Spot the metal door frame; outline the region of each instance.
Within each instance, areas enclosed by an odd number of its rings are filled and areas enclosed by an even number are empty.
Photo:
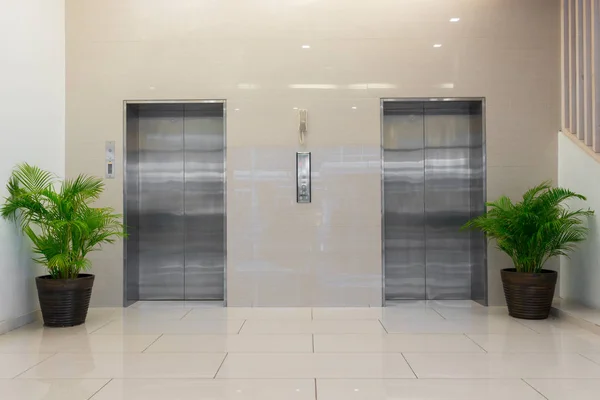
[[[123,179],[123,203],[123,221],[127,221],[127,144],[127,109],[128,105],[144,104],[212,104],[219,103],[223,104],[223,149],[224,157],[223,161],[224,169],[224,234],[225,244],[224,271],[224,279],[223,306],[227,307],[227,99],[208,99],[200,100],[196,99],[194,100],[123,100],[123,106],[122,147],[123,161],[121,168]],[[126,236],[123,240],[123,304],[125,308],[134,302],[127,299],[127,240]]]
[[[426,97],[422,98],[418,97],[408,97],[404,98],[398,97],[387,97],[385,98],[380,98],[380,176],[381,198],[381,249],[382,271],[382,304],[385,308],[387,302],[385,294],[386,284],[385,255],[385,198],[383,194],[384,186],[384,151],[383,147],[384,131],[383,127],[384,117],[384,103],[389,102],[444,102],[467,101],[480,102],[482,106],[482,117],[483,121],[482,128],[482,138],[483,144],[482,148],[483,156],[484,175],[483,184],[483,195],[484,209],[487,209],[487,151],[486,128],[487,123],[486,112],[486,97]],[[488,293],[487,288],[488,260],[487,243],[486,241],[483,264],[484,264],[484,271],[486,278],[486,295],[485,301],[487,306]]]

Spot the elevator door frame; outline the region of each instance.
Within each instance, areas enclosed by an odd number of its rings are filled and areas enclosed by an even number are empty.
[[[225,243],[223,291],[223,298],[222,302],[223,306],[227,306],[227,206],[227,103],[226,99],[207,99],[199,100],[123,100],[123,122],[122,149],[123,160],[121,173],[123,177],[123,218],[124,224],[127,220],[127,204],[128,196],[127,189],[128,185],[127,176],[127,124],[128,120],[127,115],[128,106],[133,105],[156,104],[223,104],[223,152],[224,156],[223,160],[224,174],[223,182],[224,188],[224,233]],[[128,299],[127,248],[128,242],[127,236],[123,240],[123,305],[126,307],[138,301]],[[182,302],[187,300],[178,300]]]
[[[465,101],[480,102],[482,109],[482,154],[484,171],[483,178],[483,196],[484,210],[487,211],[487,152],[486,129],[486,97],[422,97],[398,98],[388,97],[386,98],[380,98],[380,151],[381,203],[381,235],[382,241],[381,245],[382,275],[382,294],[382,305],[385,307],[389,301],[391,304],[403,301],[418,301],[420,300],[386,300],[386,293],[385,231],[385,209],[384,182],[384,103],[393,102],[440,102],[445,101],[450,102]],[[487,240],[485,239],[483,256],[484,290],[484,297],[482,305],[488,306],[488,285],[487,281],[488,269],[488,261]]]

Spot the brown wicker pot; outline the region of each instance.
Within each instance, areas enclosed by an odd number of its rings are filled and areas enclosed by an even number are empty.
[[[52,327],[66,327],[79,325],[85,322],[89,306],[94,279],[94,275],[88,274],[79,274],[79,277],[75,279],[51,279],[49,275],[37,277],[36,282],[41,311],[43,316],[44,325]]]
[[[527,273],[517,272],[515,268],[501,270],[501,276],[506,300],[508,307],[509,315],[516,318],[536,320],[548,318],[554,295],[557,278],[557,271],[543,270],[539,273]]]

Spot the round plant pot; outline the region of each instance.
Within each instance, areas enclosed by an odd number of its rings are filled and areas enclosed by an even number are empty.
[[[88,274],[79,274],[78,278],[74,279],[51,279],[50,275],[36,277],[36,283],[41,310],[44,322],[44,325],[51,327],[67,327],[79,325],[85,322],[89,306],[94,279],[94,275]]]
[[[548,318],[554,295],[557,278],[557,271],[543,270],[538,273],[527,273],[517,272],[515,268],[501,270],[501,275],[504,291],[509,313],[509,315],[515,318],[535,320],[544,319]]]

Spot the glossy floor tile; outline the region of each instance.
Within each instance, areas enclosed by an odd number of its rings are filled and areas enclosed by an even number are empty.
[[[415,379],[411,380],[407,379],[398,380],[394,379],[376,380],[363,379],[357,380],[339,380],[317,379],[318,400],[325,400],[457,400],[504,400],[508,399],[523,400],[540,400],[544,398],[520,379],[507,380],[497,379],[438,379]]]
[[[505,308],[486,308],[471,302],[426,301],[422,302],[400,302],[386,308],[223,308],[215,304],[164,302],[141,303],[126,309],[91,309],[85,326],[61,329],[43,327],[39,321],[0,336],[0,399],[21,400],[55,399],[68,400],[94,400],[177,400],[286,399],[307,400],[492,399],[544,399],[532,386],[549,398],[576,400],[594,398],[600,378],[600,337],[564,320],[526,321],[509,318]]]
[[[93,378],[213,378],[226,355],[221,353],[189,354],[167,354],[161,353],[149,354],[113,353],[105,354],[91,353],[89,354],[58,354],[30,369],[18,378],[25,379],[29,378],[44,379],[67,378],[87,379]]]
[[[391,334],[369,335],[352,334],[332,335],[316,334],[314,337],[314,344],[315,352],[334,353],[383,353],[406,352],[452,352],[469,352],[482,353],[485,351],[465,335],[461,334]]]
[[[511,317],[490,317],[485,319],[451,320],[446,320],[442,319],[438,320],[425,320],[418,318],[400,320],[398,319],[382,319],[382,323],[388,333],[492,333],[515,334],[536,334],[538,333],[517,321],[508,318]]]
[[[528,334],[522,335],[486,334],[470,334],[466,335],[488,352],[499,353],[571,353],[600,351],[600,336],[587,332],[589,333],[577,334],[566,333],[543,335],[532,335]]]
[[[35,353],[37,354],[0,354],[0,379],[9,379],[15,377],[54,355],[52,354]]]
[[[304,334],[298,335],[290,334],[288,335],[163,335],[145,351],[148,353],[158,352],[185,353],[198,353],[211,352],[224,353],[228,352],[235,353],[243,352],[248,353],[275,353],[279,352],[288,353],[302,352],[313,353],[313,339],[311,334]]]
[[[565,321],[551,318],[546,320],[519,320],[520,323],[526,326],[539,333],[543,334],[566,333],[588,333],[590,332],[572,323]]]
[[[342,334],[351,333],[383,333],[385,332],[379,320],[374,319],[370,320],[293,320],[247,320],[239,334],[290,334],[313,333],[338,333]]]
[[[38,380],[33,379],[23,380],[15,379],[17,380],[0,380],[0,398],[8,400],[85,400],[89,399],[110,381],[107,379],[100,379],[80,380],[72,379]]]
[[[466,354],[440,354],[406,353],[405,357],[417,376],[421,378],[485,378],[489,379],[508,378],[600,378],[600,366],[578,354],[555,353],[551,354],[541,353],[517,354],[510,353]]]
[[[160,335],[90,335],[62,336],[55,334],[49,335],[10,335],[0,336],[0,353],[81,353],[128,352],[142,352],[155,341],[159,338]]]
[[[229,353],[216,377],[229,379],[238,378],[416,378],[401,354],[272,354],[251,354]]]
[[[597,400],[600,396],[600,379],[527,379],[526,382],[532,386],[549,400]]]
[[[288,320],[312,320],[312,308],[289,308],[283,307],[279,308],[255,307],[257,308],[241,307],[228,307],[226,308],[193,308],[185,317],[185,319],[235,319],[239,320],[252,319],[257,319],[261,320],[265,319]]]
[[[383,320],[408,320],[413,319],[437,321],[441,321],[445,319],[434,309],[427,307],[395,307],[385,308],[377,307],[367,308],[338,307],[336,308],[313,308],[313,320],[372,320],[376,319]]]
[[[143,321],[132,321],[128,320],[122,321],[111,321],[107,324],[99,329],[93,332],[94,335],[103,335],[114,334],[118,335],[135,334],[143,335],[158,334],[238,334],[245,320],[176,320],[168,321],[143,319]]]
[[[168,380],[122,380],[114,379],[96,395],[92,400],[232,400],[315,400],[315,383],[313,379],[295,380],[287,380],[283,379],[275,380],[190,380],[186,379]]]

